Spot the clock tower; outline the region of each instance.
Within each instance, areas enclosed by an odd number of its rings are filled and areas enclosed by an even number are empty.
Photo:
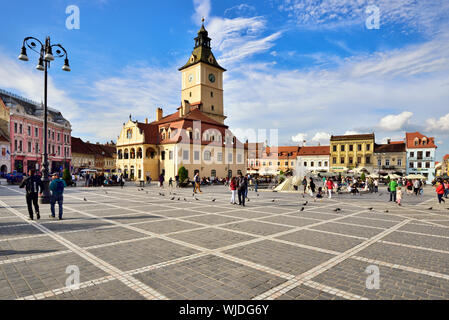
[[[205,114],[211,118],[223,124],[226,118],[224,115],[223,90],[223,73],[227,70],[220,66],[212,52],[211,45],[211,40],[208,36],[208,33],[204,26],[204,18],[203,24],[195,40],[195,47],[187,63],[178,70],[182,72],[182,99],[183,107],[186,102],[193,106],[197,106]]]

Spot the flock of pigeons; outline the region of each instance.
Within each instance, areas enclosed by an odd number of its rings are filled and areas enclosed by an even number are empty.
[[[172,201],[181,201],[181,197],[177,197],[177,194],[175,193],[170,192],[170,196],[173,196],[169,199]],[[306,202],[302,204],[300,211],[301,212],[305,211],[305,207],[310,203],[307,200]],[[339,213],[343,210],[341,208],[337,208],[332,211]],[[166,195],[163,193],[159,192],[159,196],[165,197]],[[201,201],[196,197],[193,193],[193,198],[197,201]],[[372,207],[367,209],[367,210],[372,211],[376,211]],[[145,191],[143,188],[139,188],[138,191]],[[429,211],[433,210],[433,207],[430,207],[426,210],[430,210]],[[389,209],[385,209],[387,210],[384,210],[385,213],[389,213]],[[187,198],[183,198],[183,201],[188,202]],[[216,201],[215,197],[214,199],[213,197],[212,202],[216,202]],[[88,201],[84,196],[84,201],[86,202]],[[276,202],[275,198],[270,202]],[[104,194],[108,194],[106,190]],[[146,194],[149,194],[148,190],[147,192],[146,190]],[[257,194],[257,198],[261,195]],[[383,194],[381,193],[378,195],[380,196]],[[247,201],[250,202],[249,198]],[[446,209],[449,210],[449,208]],[[303,197],[304,199],[304,194]]]

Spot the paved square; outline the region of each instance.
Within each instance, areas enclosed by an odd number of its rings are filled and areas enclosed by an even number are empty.
[[[194,199],[190,189],[161,189],[148,185],[143,191],[129,183],[125,188],[70,188],[66,189],[63,221],[49,219],[49,205],[41,205],[41,221],[29,221],[23,191],[16,186],[0,185],[0,299],[114,300],[163,299],[231,299],[235,300],[248,299],[338,300],[343,299],[449,299],[449,211],[447,206],[438,205],[432,189],[426,188],[424,196],[404,196],[402,208],[388,201],[386,193],[357,196],[337,195],[332,199],[317,201],[301,194],[262,192],[249,194],[250,200],[245,207],[229,204],[230,196],[228,189],[222,186],[207,187]],[[377,276],[379,289],[370,289],[370,281]],[[77,275],[73,267],[79,269],[79,284],[70,287]],[[380,271],[370,275],[367,269]]]

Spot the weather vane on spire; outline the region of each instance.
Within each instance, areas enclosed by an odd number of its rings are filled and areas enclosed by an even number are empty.
[[[202,19],[202,23],[204,24],[205,20],[204,16]]]

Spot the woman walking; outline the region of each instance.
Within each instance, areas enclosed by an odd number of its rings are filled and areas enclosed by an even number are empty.
[[[330,200],[332,197],[332,191],[334,188],[334,184],[332,180],[333,179],[329,179],[326,183],[326,185],[328,192],[329,196],[328,197]]]
[[[399,206],[402,206],[401,202],[403,193],[402,190],[402,188],[400,187],[398,187],[396,193],[396,201]]]
[[[237,188],[236,179],[234,176],[230,181],[231,200],[231,204],[235,205],[236,203],[236,196]]]
[[[440,179],[439,181],[436,185],[436,191],[439,203],[440,205],[442,202],[445,203],[445,200],[443,198],[445,191],[443,182]]]

